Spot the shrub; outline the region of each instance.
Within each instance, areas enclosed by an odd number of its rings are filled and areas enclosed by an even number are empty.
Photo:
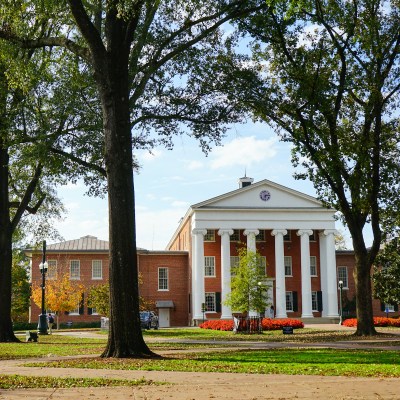
[[[396,318],[379,317],[375,317],[373,318],[374,324],[374,326],[379,327],[400,327],[400,319]],[[350,319],[346,319],[343,323],[344,326],[349,327],[357,327],[357,320],[356,318],[352,318]]]
[[[299,320],[291,319],[278,319],[262,318],[262,327],[263,331],[275,330],[279,330],[286,326],[291,326],[295,329],[303,328],[304,326],[303,322]],[[205,329],[217,330],[226,331],[233,331],[233,320],[209,320],[199,325],[200,328]]]

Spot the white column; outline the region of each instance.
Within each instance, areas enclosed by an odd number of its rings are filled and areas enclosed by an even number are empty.
[[[224,305],[224,302],[231,291],[231,283],[230,248],[230,237],[233,233],[233,229],[220,229],[217,234],[221,236],[221,295],[221,309],[222,313],[221,315],[221,319],[232,319],[232,312],[230,307]]]
[[[259,230],[257,229],[247,229],[245,230],[244,231],[244,235],[247,236],[247,249],[253,252],[256,252],[256,237],[259,233]]]
[[[287,318],[286,305],[286,294],[285,277],[284,254],[284,237],[287,233],[287,230],[273,230],[270,235],[275,236],[275,266],[276,288],[276,307],[275,311],[276,315],[276,318]]]
[[[301,277],[302,299],[302,318],[313,318],[312,307],[311,284],[310,263],[310,256],[309,237],[314,232],[311,230],[300,230],[296,234],[300,236],[301,246]]]
[[[199,320],[203,318],[202,310],[201,309],[201,305],[205,300],[204,270],[204,236],[208,231],[205,229],[193,229],[192,234],[194,238],[193,243],[192,270],[192,320]]]
[[[338,301],[337,278],[336,260],[335,241],[334,236],[336,232],[333,228],[328,230],[324,230],[323,234],[326,238],[326,246],[325,244],[326,251],[325,255],[326,269],[326,280],[325,287],[327,294],[326,293],[327,302],[326,313],[326,317],[337,318],[338,316]]]
[[[327,243],[326,236],[323,232],[319,232],[320,267],[320,278],[322,297],[322,317],[326,317],[328,309],[328,301],[327,278],[327,262],[326,241]]]

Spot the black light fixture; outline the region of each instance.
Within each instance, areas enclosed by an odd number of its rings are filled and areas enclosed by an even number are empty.
[[[48,264],[46,261],[46,241],[43,241],[42,260],[42,261],[39,266],[42,276],[42,283],[41,287],[42,291],[42,296],[41,313],[39,317],[38,329],[38,333],[44,335],[48,334],[47,328],[48,326],[47,321],[47,317],[45,307],[45,276],[48,268]]]

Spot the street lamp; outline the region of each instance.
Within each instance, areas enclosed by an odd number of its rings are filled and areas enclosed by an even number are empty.
[[[47,330],[47,317],[45,309],[45,275],[47,271],[48,267],[48,263],[46,261],[46,241],[43,241],[42,260],[42,261],[39,266],[42,276],[42,286],[41,284],[42,292],[41,314],[39,317],[38,329],[38,333],[41,334],[45,335],[48,333]]]
[[[339,320],[339,325],[342,325],[343,319],[343,312],[342,297],[343,285],[343,281],[341,280],[338,282],[339,286],[339,292],[340,296],[339,301],[339,313],[340,311]]]

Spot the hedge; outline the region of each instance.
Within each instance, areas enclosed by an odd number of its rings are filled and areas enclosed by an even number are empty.
[[[303,328],[304,326],[303,322],[299,320],[293,319],[278,319],[262,318],[262,327],[263,331],[278,330],[282,329],[282,327],[286,326],[290,326],[296,329]],[[209,320],[199,325],[200,328],[205,329],[217,330],[226,331],[233,331],[233,320]]]
[[[374,317],[373,319],[374,323],[374,326],[379,327],[400,327],[400,319],[396,318],[378,317]],[[342,325],[348,327],[357,327],[357,319],[355,318],[350,318],[352,319],[348,319],[344,320]]]

